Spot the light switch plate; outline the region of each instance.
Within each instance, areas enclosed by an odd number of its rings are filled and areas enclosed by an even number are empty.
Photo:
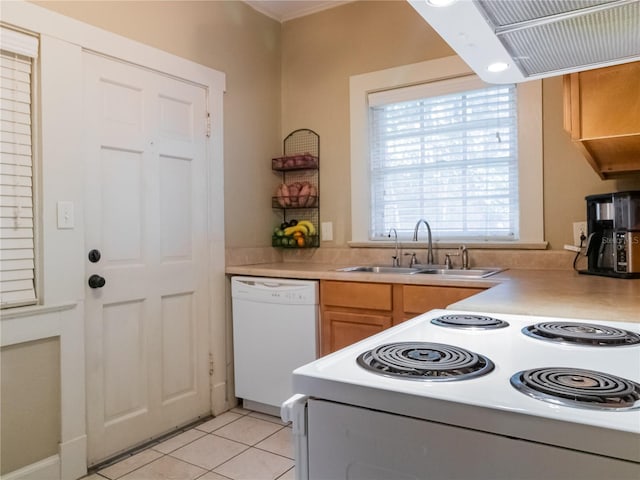
[[[322,222],[321,225],[321,240],[326,241],[332,241],[333,239],[332,222]]]
[[[69,201],[57,201],[57,225],[58,229],[74,229],[74,206],[73,202]]]

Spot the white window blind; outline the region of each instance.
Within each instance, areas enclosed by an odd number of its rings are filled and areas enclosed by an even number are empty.
[[[0,31],[0,307],[6,307],[36,303],[35,280],[35,257],[34,234],[32,124],[32,73],[33,59],[37,57],[38,45],[37,38],[2,27]]]
[[[423,217],[429,222],[435,239],[487,240],[518,240],[519,230],[516,87],[512,85],[486,86],[473,77],[445,81],[368,94],[371,191],[371,217],[369,239],[386,239],[390,228],[395,228],[403,239],[410,237],[418,220]]]

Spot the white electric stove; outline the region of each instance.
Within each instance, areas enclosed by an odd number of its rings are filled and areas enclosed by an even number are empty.
[[[294,396],[282,406],[283,419],[292,420],[296,452],[296,474],[298,479],[484,479],[640,479],[640,324],[513,315],[434,310],[297,369],[293,374]]]

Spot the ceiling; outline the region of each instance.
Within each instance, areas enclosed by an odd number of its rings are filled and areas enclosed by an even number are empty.
[[[348,3],[354,0],[243,0],[256,10],[280,22],[282,22],[314,13]]]

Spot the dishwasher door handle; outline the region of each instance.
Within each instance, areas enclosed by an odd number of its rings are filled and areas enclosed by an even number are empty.
[[[240,281],[245,287],[250,288],[263,289],[261,290],[272,289],[291,290],[295,290],[303,288],[308,288],[307,285],[293,284],[288,283],[284,282],[275,282],[258,280],[246,281]]]
[[[279,283],[269,282],[261,282],[258,284],[269,288],[275,288],[282,287],[283,285]],[[258,283],[257,281],[256,284]]]

